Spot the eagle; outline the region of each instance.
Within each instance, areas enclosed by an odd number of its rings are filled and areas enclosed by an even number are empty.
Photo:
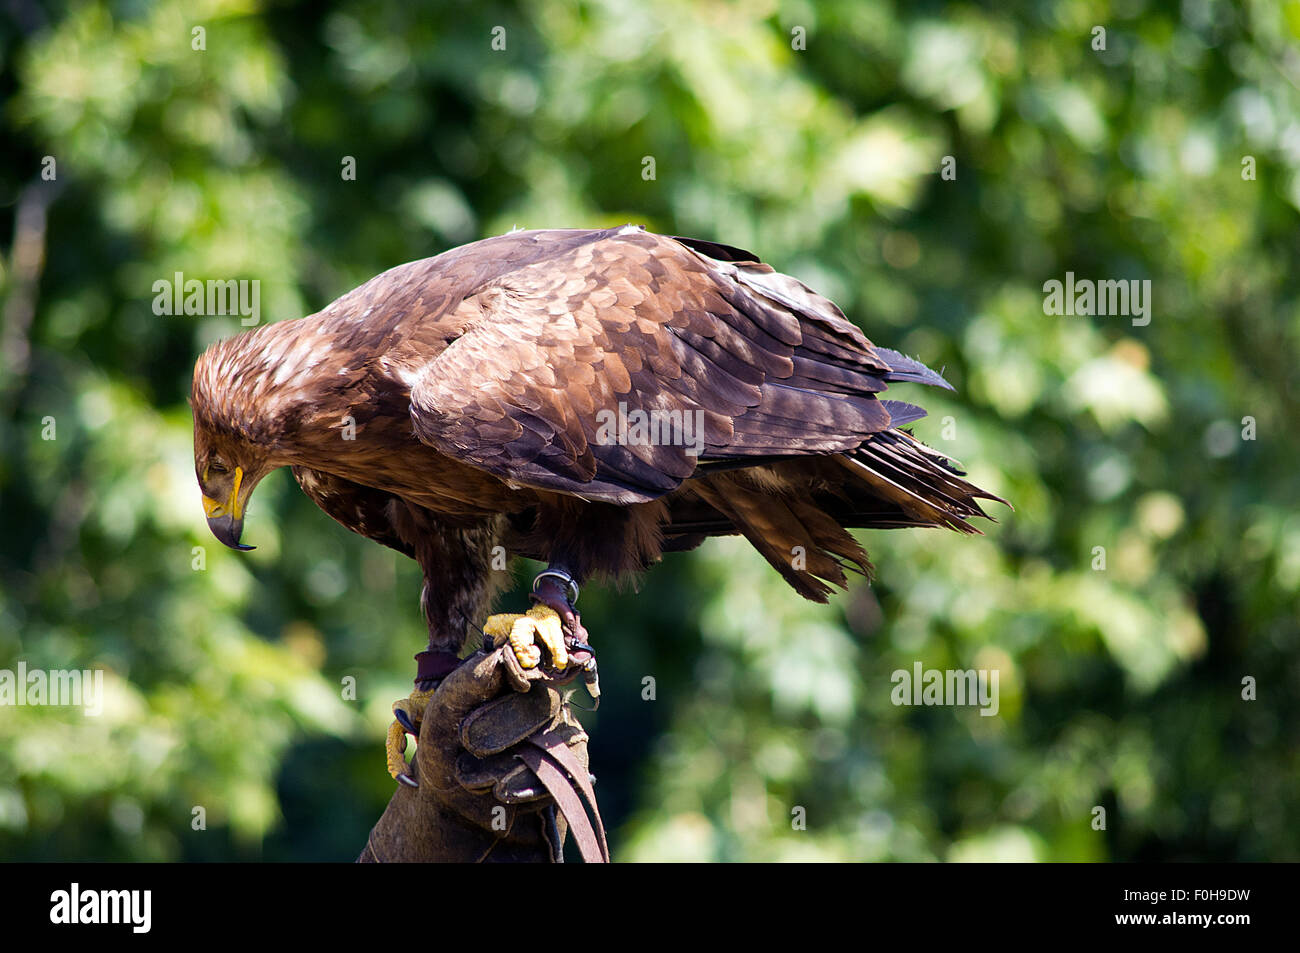
[[[594,691],[594,656],[575,604],[587,580],[635,577],[669,552],[693,549],[708,537],[740,534],[799,595],[820,603],[847,581],[846,570],[869,575],[873,567],[850,528],[941,527],[972,534],[981,499],[1006,502],[965,480],[953,461],[903,429],[926,414],[919,406],[881,397],[890,384],[910,382],[952,389],[938,373],[893,350],[875,345],[828,299],[746,251],[717,242],[662,235],[631,225],[609,229],[516,230],[387,270],[310,316],[270,324],[214,344],[196,362],[192,390],[195,468],[208,525],[218,541],[239,550],[251,492],[270,471],[287,465],[304,493],[343,527],[416,559],[425,579],[420,599],[429,634],[428,647],[417,655],[416,692],[397,705],[388,743],[390,773],[410,784],[401,755],[430,691],[457,665],[470,633],[482,631],[514,651],[520,665],[583,674]],[[507,573],[499,571],[502,553],[543,561],[528,613],[486,616]]]

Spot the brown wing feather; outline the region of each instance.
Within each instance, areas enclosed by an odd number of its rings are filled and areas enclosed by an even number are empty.
[[[466,330],[418,372],[411,388],[412,419],[416,436],[436,449],[472,463],[511,482],[620,503],[647,501],[673,490],[703,461],[849,450],[890,425],[890,415],[875,393],[884,390],[891,369],[831,303],[765,265],[714,261],[671,239],[628,228],[596,233],[492,280],[455,311]],[[601,413],[701,413],[704,451],[698,459],[680,444],[619,442],[601,433]]]

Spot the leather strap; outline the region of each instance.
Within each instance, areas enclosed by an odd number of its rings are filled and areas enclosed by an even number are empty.
[[[609,862],[610,855],[605,832],[597,804],[592,777],[588,769],[576,759],[565,739],[553,733],[534,735],[530,740],[533,744],[547,751],[560,765],[577,786],[591,812],[595,832],[598,836],[602,854],[605,862]]]
[[[463,660],[454,652],[425,650],[413,656],[417,662],[417,674],[415,678],[415,684],[418,689],[427,690],[447,676],[459,666]]]
[[[583,860],[588,863],[610,863],[609,849],[588,771],[577,762],[564,739],[554,733],[541,733],[530,737],[528,741],[533,747],[523,746],[518,754],[546,788],[565,817],[577,843]]]

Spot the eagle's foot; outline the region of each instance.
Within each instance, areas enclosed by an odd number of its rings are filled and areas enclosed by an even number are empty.
[[[483,629],[485,635],[491,638],[494,646],[508,645],[523,669],[537,668],[543,661],[542,647],[548,651],[551,665],[558,671],[563,671],[569,666],[569,654],[566,645],[561,616],[549,606],[538,604],[523,614],[502,613],[491,616],[487,619]]]
[[[538,606],[550,608],[560,617],[571,669],[581,673],[588,691],[594,702],[594,710],[600,706],[600,691],[597,666],[594,649],[589,643],[589,635],[575,606],[579,592],[577,583],[568,573],[555,567],[550,567],[535,579],[531,598]]]
[[[389,727],[386,742],[387,764],[389,773],[396,781],[411,787],[418,787],[418,783],[410,776],[405,758],[408,733],[418,738],[424,711],[433,695],[434,689],[425,690],[415,689],[409,697],[393,704],[394,721]]]

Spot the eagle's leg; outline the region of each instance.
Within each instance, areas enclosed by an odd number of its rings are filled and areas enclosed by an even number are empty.
[[[483,630],[496,646],[509,644],[521,667],[531,669],[543,663],[542,647],[547,650],[551,666],[562,676],[582,675],[593,698],[599,700],[599,689],[594,651],[587,641],[587,631],[573,605],[577,598],[578,586],[567,572],[552,566],[535,578],[531,599],[536,603],[526,614],[500,614],[489,617]]]
[[[551,566],[535,578],[530,598],[536,603],[550,608],[559,615],[565,632],[576,642],[585,645],[588,639],[588,634],[575,607],[579,591],[578,584],[568,572],[555,566]]]
[[[389,726],[386,742],[387,765],[390,775],[398,782],[413,787],[418,787],[417,783],[407,772],[405,753],[407,746],[407,734],[418,737],[423,713],[433,693],[433,689],[422,691],[417,688],[409,697],[393,704],[394,722]]]
[[[565,570],[553,564],[535,578],[531,598],[536,604],[552,609],[561,619],[570,666],[582,672],[585,684],[596,706],[599,707],[600,694],[597,665],[594,650],[589,643],[589,635],[575,606],[579,592],[577,581]]]
[[[431,648],[414,656],[418,664],[414,690],[409,697],[393,703],[394,722],[390,725],[386,741],[387,768],[391,776],[400,783],[413,787],[419,786],[408,773],[405,755],[408,734],[418,738],[423,714],[438,685],[461,661],[455,652]]]

